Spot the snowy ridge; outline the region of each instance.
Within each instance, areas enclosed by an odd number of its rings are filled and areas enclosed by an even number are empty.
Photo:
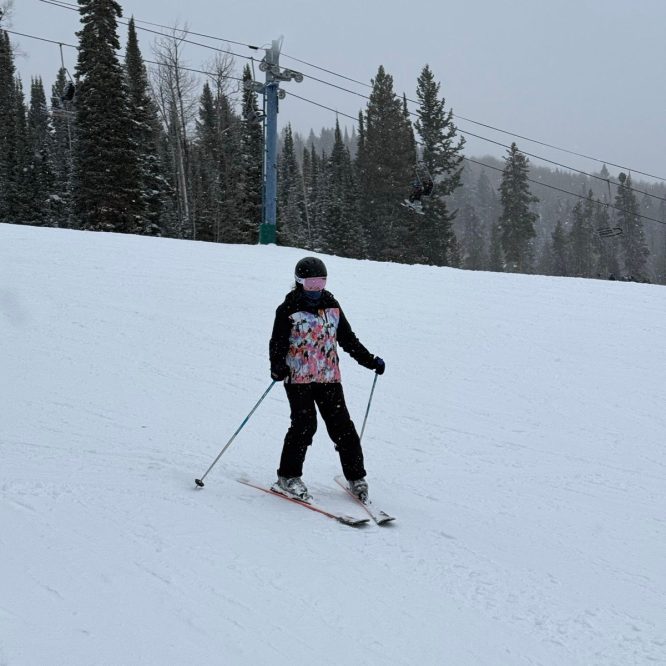
[[[270,382],[266,355],[274,309],[290,286],[290,270],[304,252],[288,248],[232,246],[0,225],[0,580],[0,665],[5,666],[68,666],[207,663],[230,665],[273,664],[465,665],[666,664],[666,451],[663,444],[666,430],[666,289],[656,286],[412,267],[326,257],[330,285],[362,342],[388,364],[377,385],[364,441],[371,495],[401,517],[393,529],[353,530],[235,483],[243,474],[272,483],[289,414],[284,392],[276,386],[206,480],[206,489],[196,490],[193,480],[204,471]],[[349,500],[331,480],[339,471],[336,455],[321,425],[305,464],[307,487],[324,504],[349,512]],[[373,376],[342,353],[341,370],[351,412],[360,425]]]

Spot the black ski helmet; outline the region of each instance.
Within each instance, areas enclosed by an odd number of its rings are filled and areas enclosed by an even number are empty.
[[[309,256],[302,259],[296,264],[295,271],[295,277],[302,279],[313,277],[327,277],[327,270],[323,261],[316,257]]]

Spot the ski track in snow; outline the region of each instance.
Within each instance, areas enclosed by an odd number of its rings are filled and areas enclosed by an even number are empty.
[[[666,456],[662,442],[666,426],[666,291],[663,287],[403,266],[327,257],[330,282],[360,340],[388,363],[378,383],[363,444],[374,503],[397,516],[396,524],[353,529],[235,482],[241,475],[272,482],[289,416],[284,391],[276,386],[198,491],[192,480],[203,473],[268,385],[267,345],[275,308],[290,286],[290,272],[303,251],[285,248],[232,246],[0,225],[0,332],[5,350],[0,361],[0,666],[178,664],[200,661],[225,664],[355,663],[385,665],[618,665],[666,663]],[[355,515],[361,510],[334,484],[338,459],[321,423],[306,462],[305,479],[320,504]],[[373,376],[342,353],[343,382],[350,409],[360,428]]]

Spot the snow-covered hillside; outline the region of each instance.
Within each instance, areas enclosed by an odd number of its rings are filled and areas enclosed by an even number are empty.
[[[194,485],[269,384],[267,345],[275,308],[290,287],[293,265],[305,253],[287,248],[232,246],[0,225],[0,662],[3,666],[246,665],[602,665],[666,664],[666,291],[663,287],[392,265],[327,257],[329,284],[362,342],[387,362],[387,373],[378,380],[364,441],[371,495],[399,519],[390,527],[351,528],[236,483],[241,474],[269,484],[274,478],[289,413],[284,391],[276,386],[198,491]],[[350,514],[359,510],[333,482],[339,462],[322,426],[306,459],[305,482],[322,503]],[[342,374],[350,408],[359,428],[374,375],[342,354]]]

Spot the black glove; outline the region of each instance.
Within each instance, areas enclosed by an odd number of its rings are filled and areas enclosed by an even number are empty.
[[[290,373],[289,367],[285,364],[281,365],[271,367],[271,378],[275,381],[282,381],[288,377],[289,377]]]
[[[379,357],[376,356],[374,360],[374,369],[376,373],[376,374],[381,375],[384,373],[385,369],[385,364],[384,360]]]

